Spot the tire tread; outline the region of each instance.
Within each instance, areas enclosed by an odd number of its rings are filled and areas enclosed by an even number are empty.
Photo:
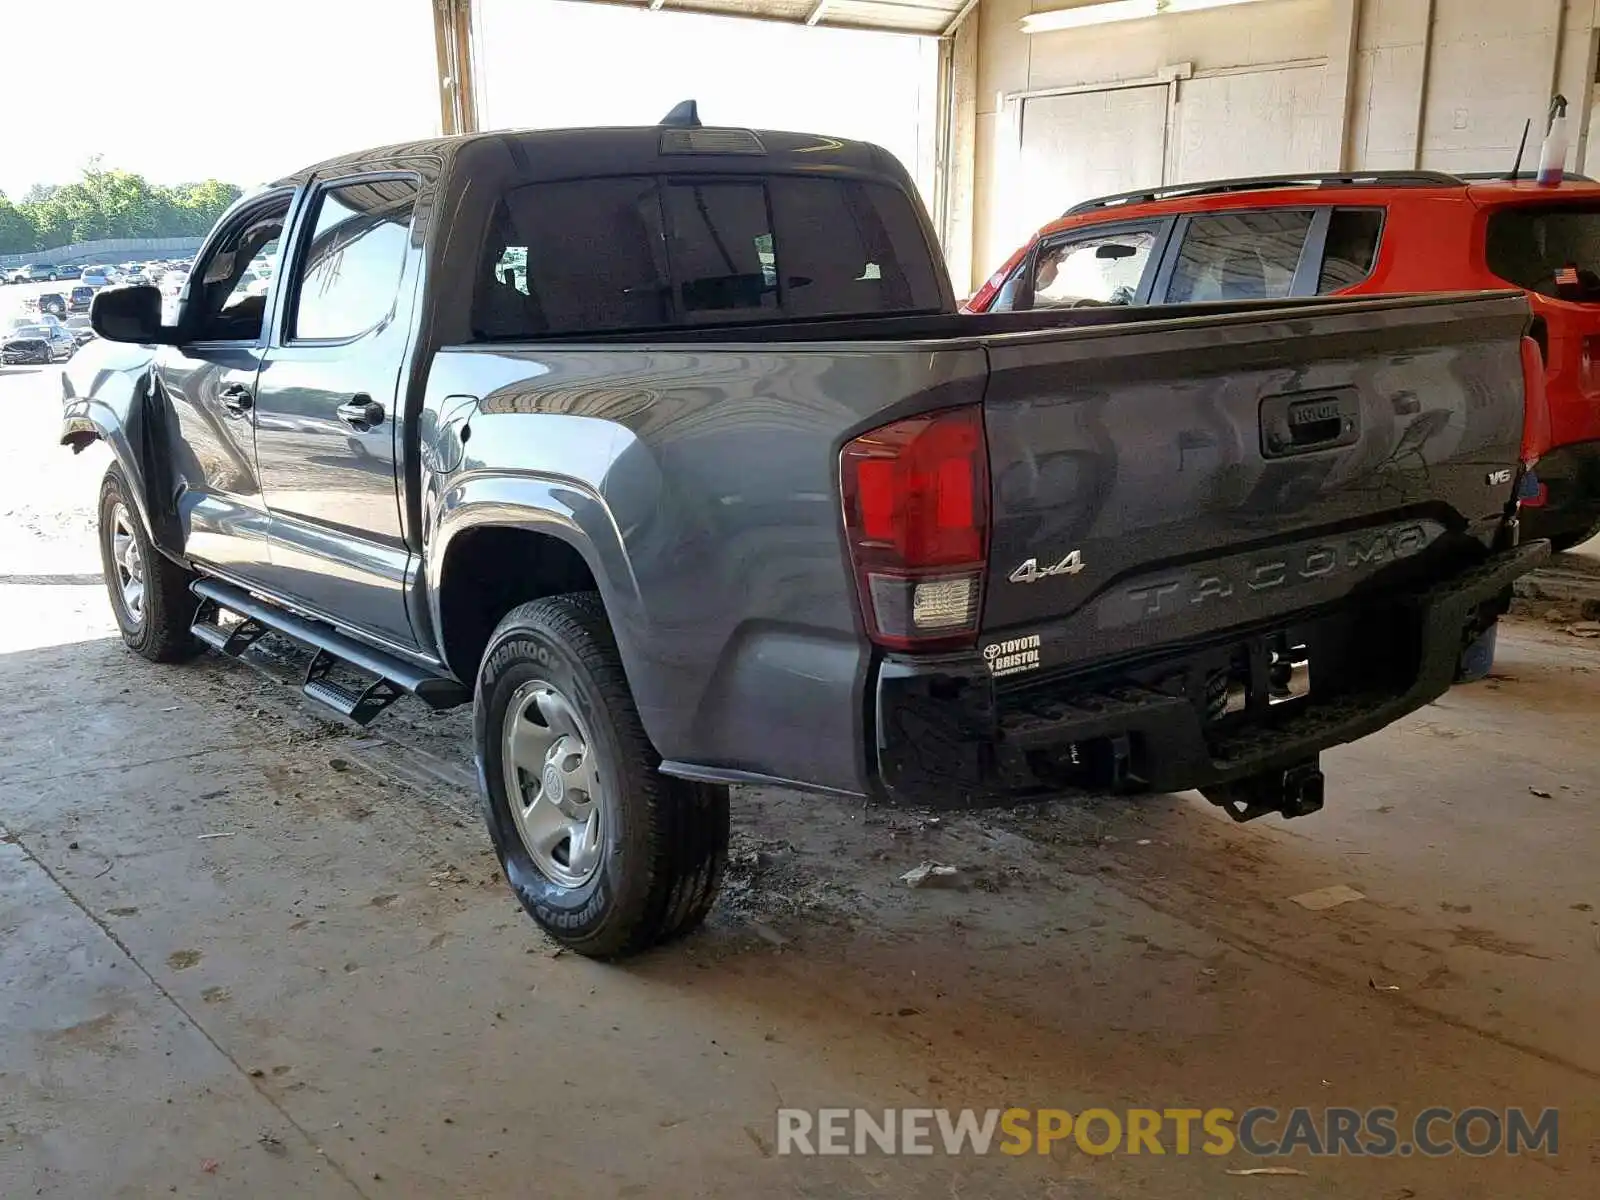
[[[718,894],[726,859],[729,813],[727,788],[670,778],[659,773],[660,759],[646,733],[634,703],[603,602],[596,592],[557,595],[519,605],[503,618],[490,640],[491,649],[513,630],[533,628],[564,643],[589,677],[610,717],[622,757],[617,769],[642,800],[644,862],[636,865],[641,885],[631,890],[632,903],[585,939],[550,930],[575,951],[597,958],[624,958],[691,932],[704,920]]]
[[[100,539],[108,593],[115,587],[110,574],[107,525],[111,501],[120,501],[128,511],[145,566],[146,586],[144,619],[140,628],[132,633],[119,623],[125,643],[142,657],[157,663],[177,663],[195,658],[206,646],[192,635],[191,626],[197,603],[189,589],[195,575],[154,548],[145,532],[127,478],[120,465],[114,462],[103,477],[99,502]],[[115,613],[119,607],[115,596],[109,596]]]

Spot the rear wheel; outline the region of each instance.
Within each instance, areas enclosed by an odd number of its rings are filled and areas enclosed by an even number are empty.
[[[597,594],[583,593],[553,597],[519,606],[500,623],[489,643],[478,677],[474,723],[480,790],[491,839],[511,887],[527,911],[557,942],[596,959],[624,957],[685,933],[700,925],[716,896],[725,863],[729,828],[728,789],[663,777],[627,686],[614,638]]]
[[[108,469],[102,483],[99,511],[99,530],[104,576],[112,608],[125,643],[141,656],[156,662],[176,662],[196,656],[204,647],[189,631],[197,604],[188,589],[194,575],[155,550],[145,532],[121,467],[115,464]]]

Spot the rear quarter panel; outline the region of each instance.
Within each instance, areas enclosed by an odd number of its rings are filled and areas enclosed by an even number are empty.
[[[859,792],[864,786],[862,691],[869,660],[842,541],[837,474],[838,449],[849,436],[907,412],[980,401],[987,373],[981,348],[951,349],[948,344],[818,345],[484,347],[441,351],[429,376],[423,419],[425,554],[433,584],[454,535],[478,522],[521,524],[568,540],[585,555],[604,595],[645,727],[664,758]],[[429,448],[455,414],[471,428],[459,465]]]

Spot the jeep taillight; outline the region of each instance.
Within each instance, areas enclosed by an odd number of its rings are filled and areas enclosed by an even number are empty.
[[[988,459],[981,408],[968,407],[902,420],[866,433],[846,444],[841,454],[841,488],[846,535],[866,627],[874,642],[887,648],[925,650],[970,647],[974,642],[982,599],[988,547],[989,503]]]
[[[1544,454],[1550,450],[1552,437],[1551,420],[1546,388],[1546,365],[1539,344],[1534,338],[1524,336],[1521,342],[1521,360],[1524,383],[1524,418],[1520,458],[1525,467],[1532,468]]]

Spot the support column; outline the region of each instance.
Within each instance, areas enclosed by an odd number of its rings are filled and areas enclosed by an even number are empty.
[[[479,95],[474,49],[473,0],[434,0],[434,27],[440,94],[441,131],[446,135],[475,132],[479,129]]]
[[[1338,170],[1345,171],[1352,167],[1352,97],[1356,90],[1356,77],[1362,0],[1332,0],[1330,15],[1330,40],[1326,70],[1330,119],[1337,122],[1336,137],[1332,144],[1338,148]]]
[[[973,288],[974,197],[976,162],[976,120],[978,21],[968,19],[978,4],[973,0],[959,12],[940,40],[937,139],[936,143],[934,217],[957,298],[967,296]]]

